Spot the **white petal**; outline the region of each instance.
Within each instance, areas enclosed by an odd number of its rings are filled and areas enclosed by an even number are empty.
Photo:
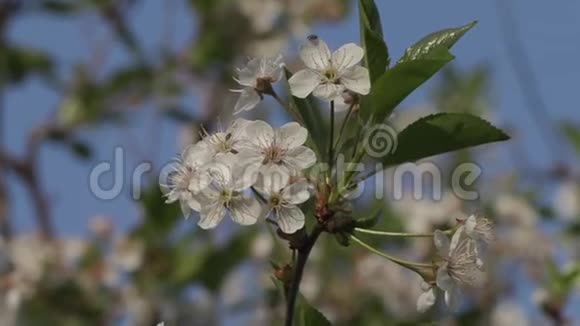
[[[180,207],[181,212],[184,218],[187,219],[190,217],[191,213],[191,209],[190,209],[188,201],[187,201],[183,199],[179,201]]]
[[[287,166],[292,169],[298,170],[302,170],[310,167],[315,164],[317,159],[315,153],[309,147],[301,146],[287,151],[283,159],[283,163]]]
[[[450,245],[449,248],[449,256],[453,255],[465,230],[464,226],[462,225],[456,230],[451,239]]]
[[[256,82],[262,61],[262,58],[254,58],[247,63],[245,67],[241,69],[237,69],[238,77],[236,80],[240,85],[248,87],[252,87],[252,88],[256,86]]]
[[[198,199],[194,196],[190,194],[189,195],[185,200],[189,208],[195,211],[199,212],[201,209],[201,205]]]
[[[309,185],[306,181],[301,181],[294,183],[283,189],[282,193],[282,197],[285,202],[295,205],[301,204],[305,202],[310,198]]]
[[[449,240],[447,236],[441,231],[439,230],[435,230],[434,235],[434,243],[440,256],[445,257],[449,256]]]
[[[450,289],[451,290],[445,291],[445,301],[447,305],[452,311],[456,311],[458,307],[459,303],[460,296],[460,292],[458,287],[455,286]]]
[[[240,94],[240,96],[237,101],[234,108],[234,114],[239,114],[240,112],[252,110],[254,107],[260,103],[261,99],[260,95],[252,88],[245,88]]]
[[[232,173],[232,169],[231,154],[224,154],[216,157],[216,161],[209,165],[207,171],[210,176],[212,181],[220,187],[218,188],[227,188],[231,185],[233,178]]]
[[[288,149],[295,148],[304,144],[308,136],[308,130],[296,122],[291,122],[284,125],[277,129],[275,135],[277,144],[283,148]]]
[[[246,165],[250,166],[261,165],[262,162],[264,158],[262,153],[256,148],[252,148],[245,148],[241,149],[239,153],[236,155],[237,161],[238,159],[239,164],[244,166]]]
[[[289,172],[285,169],[277,165],[271,165],[273,166],[264,167],[261,171],[261,181],[263,189],[271,196],[272,194],[276,194],[280,192],[283,188],[287,186],[290,178]]]
[[[277,82],[281,79],[283,75],[283,71],[282,67],[284,66],[283,60],[283,56],[282,55],[278,55],[275,59],[265,59],[266,61],[262,70],[262,76],[266,76],[271,77],[273,82]]]
[[[422,293],[419,297],[417,301],[417,310],[421,313],[423,313],[433,306],[436,300],[435,292],[434,288],[431,288],[426,291]]]
[[[215,201],[202,205],[200,213],[200,219],[198,225],[203,229],[210,229],[216,227],[223,218],[226,212],[225,208],[222,203],[218,201]]]
[[[231,200],[229,209],[231,217],[233,221],[241,225],[250,225],[255,224],[262,215],[263,210],[262,207],[256,198],[242,195],[238,198]]]
[[[445,262],[439,267],[437,271],[436,282],[438,287],[445,291],[447,291],[455,286],[455,283],[449,274],[448,263]]]
[[[370,84],[369,72],[367,68],[360,66],[356,66],[351,68],[344,72],[340,78],[341,84],[347,89],[359,94],[364,95],[369,94],[371,85]]]
[[[326,43],[322,39],[318,39],[313,42],[309,42],[300,46],[299,53],[302,60],[307,67],[317,70],[321,71],[325,69],[329,64],[331,60],[331,54],[329,49]]]
[[[207,163],[211,161],[213,153],[211,149],[207,145],[205,142],[201,141],[193,145],[188,146],[183,150],[181,154],[181,158],[184,164],[190,167],[195,168],[202,166]]]
[[[285,233],[290,234],[294,233],[303,227],[305,223],[305,217],[302,211],[296,206],[291,206],[287,207],[282,207],[276,211],[277,218],[278,224],[281,230]]]
[[[237,191],[241,191],[246,189],[250,187],[255,184],[257,180],[259,175],[259,170],[262,164],[256,163],[251,164],[235,164],[233,170],[233,190]]]
[[[342,85],[331,83],[322,83],[315,88],[313,92],[313,95],[324,100],[329,101],[334,99],[338,96],[343,92],[344,88]]]
[[[312,70],[308,69],[304,69],[295,73],[288,81],[291,91],[292,95],[299,98],[305,98],[321,83],[320,75],[316,72]]]
[[[338,49],[332,54],[332,64],[338,71],[342,71],[351,67],[352,67],[361,61],[364,56],[364,50],[359,46],[353,43],[349,43],[342,46]]]
[[[485,258],[485,252],[486,246],[484,242],[480,240],[474,240],[474,251],[476,258],[476,265],[479,270],[483,269],[485,262],[484,264]]]
[[[257,120],[248,124],[246,130],[247,141],[253,145],[260,148],[268,147],[272,143],[274,139],[274,132],[271,126],[267,123],[261,120]]]
[[[465,231],[467,235],[471,237],[474,235],[474,231],[477,224],[477,219],[475,215],[470,215],[465,221]]]
[[[202,171],[198,171],[191,177],[189,181],[188,190],[194,193],[198,193],[208,187],[211,182],[211,178],[210,176],[205,169]]]

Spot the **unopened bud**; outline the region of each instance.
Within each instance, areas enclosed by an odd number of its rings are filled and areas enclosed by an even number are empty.
[[[317,35],[312,34],[307,37],[307,38],[311,45],[318,46],[319,44],[319,39]]]

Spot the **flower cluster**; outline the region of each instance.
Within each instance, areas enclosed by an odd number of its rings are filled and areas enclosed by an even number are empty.
[[[434,304],[436,299],[435,286],[443,290],[446,304],[453,309],[457,308],[458,301],[462,288],[480,286],[484,279],[482,270],[484,263],[485,251],[493,239],[493,223],[485,217],[479,217],[472,215],[466,219],[460,221],[460,225],[454,233],[450,241],[446,234],[440,230],[436,230],[433,235],[434,243],[441,261],[437,266],[435,282],[431,284],[425,282],[422,286],[423,293],[418,297],[417,307],[420,312],[424,312]]]
[[[210,134],[206,133],[201,141],[186,148],[178,159],[167,179],[167,184],[162,185],[168,203],[179,201],[184,216],[190,216],[193,211],[199,212],[200,218],[198,225],[205,229],[214,228],[228,213],[234,222],[244,225],[255,224],[259,218],[267,216],[271,212],[277,219],[281,230],[286,233],[293,233],[304,225],[304,215],[298,206],[310,198],[309,185],[301,172],[316,163],[316,157],[313,151],[304,145],[308,135],[307,130],[296,123],[288,123],[275,130],[267,123],[259,120],[251,121],[237,118],[227,130]]]
[[[199,212],[200,218],[198,225],[205,229],[214,228],[228,214],[233,221],[242,225],[250,225],[269,215],[274,215],[282,232],[292,234],[304,226],[305,217],[299,206],[309,199],[312,187],[303,175],[303,171],[313,166],[317,160],[315,152],[304,145],[308,137],[308,131],[297,122],[290,122],[276,129],[261,120],[251,121],[237,118],[228,129],[209,134],[205,132],[201,141],[186,148],[179,157],[172,172],[168,175],[167,183],[161,185],[169,203],[179,202],[184,216],[190,216],[193,211]],[[352,92],[364,95],[370,93],[369,71],[358,64],[364,56],[364,49],[352,43],[344,45],[332,54],[324,41],[312,35],[307,43],[300,48],[300,55],[306,67],[288,79],[293,96],[304,98],[311,93],[324,100],[330,101],[343,96],[343,92]],[[282,80],[284,64],[280,55],[274,58],[253,58],[244,67],[236,70],[237,75],[234,79],[242,88],[231,91],[241,93],[233,110],[234,114],[252,110],[268,95],[279,99],[272,85]]]

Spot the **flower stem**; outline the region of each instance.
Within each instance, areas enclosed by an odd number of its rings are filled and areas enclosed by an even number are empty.
[[[355,228],[354,230],[361,233],[376,235],[384,236],[397,237],[432,237],[434,233],[415,233],[395,232],[391,232],[372,230],[361,228]],[[446,230],[442,232],[448,234],[449,234],[453,232],[452,228],[451,230]]]
[[[294,107],[288,103],[284,102],[277,94],[276,92],[272,90],[270,94],[279,104],[281,106],[298,122],[303,125],[304,125],[304,123],[300,114],[296,111]]]
[[[329,172],[331,176],[332,174],[333,163],[334,157],[334,135],[335,113],[335,105],[334,101],[330,101],[330,132],[328,148],[328,157],[327,162],[329,166]]]
[[[338,138],[336,142],[335,143],[335,148],[339,148],[338,147],[340,144],[341,139],[347,124],[352,113],[353,112],[354,104],[351,104],[349,107],[348,111],[343,121],[338,134]]]
[[[294,268],[294,273],[290,287],[287,296],[286,316],[285,321],[285,326],[293,326],[296,302],[303,273],[310,253],[315,243],[323,230],[321,225],[317,224],[312,231],[312,232],[307,238],[303,246],[297,249],[297,255]]]
[[[350,238],[355,242],[372,252],[395,263],[407,268],[411,269],[416,271],[416,270],[424,268],[432,268],[432,264],[418,263],[409,261],[392,256],[382,252],[364,242],[355,236],[351,234]]]

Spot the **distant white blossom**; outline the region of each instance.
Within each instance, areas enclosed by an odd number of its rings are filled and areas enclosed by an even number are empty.
[[[200,205],[200,218],[198,225],[204,229],[215,228],[228,212],[234,222],[243,225],[250,225],[255,223],[262,214],[262,207],[255,197],[249,195],[243,192],[255,183],[256,173],[248,170],[248,166],[240,165],[236,157],[232,154],[224,154],[217,159],[217,161],[208,168],[208,172],[211,177],[211,184],[201,192],[198,198]]]
[[[310,198],[309,185],[304,178],[292,183],[291,184],[289,175],[286,171],[273,168],[271,172],[263,175],[261,182],[257,183],[255,188],[267,201],[269,212],[275,216],[279,227],[284,233],[291,234],[295,232],[304,226],[305,220],[304,212],[297,206],[307,201]]]
[[[234,108],[234,114],[251,110],[262,100],[264,94],[272,93],[272,84],[279,81],[282,78],[283,68],[282,56],[280,55],[275,58],[269,58],[263,57],[251,59],[243,69],[237,69],[238,78],[233,78],[244,88],[239,90],[232,90],[235,92],[239,92],[240,96],[237,101]]]
[[[289,82],[292,94],[297,97],[302,98],[307,97],[311,92],[315,96],[327,100],[332,100],[340,96],[345,89],[360,94],[365,95],[370,92],[370,82],[368,69],[357,64],[364,58],[364,50],[359,46],[353,43],[347,43],[331,54],[330,50],[325,42],[315,36],[311,36],[308,43],[301,46],[300,51],[300,56],[307,68],[297,72],[290,78]]]
[[[256,120],[248,125],[246,129],[247,140],[238,157],[241,162],[252,165],[256,165],[266,169],[273,166],[277,166],[285,169],[287,174],[292,174],[293,171],[300,171],[310,167],[316,162],[316,155],[312,150],[303,145],[307,139],[308,135],[308,131],[298,123],[294,122],[288,123],[275,130],[267,123],[260,120]]]
[[[513,223],[519,226],[534,226],[539,219],[538,213],[526,198],[510,194],[502,194],[494,201],[494,208],[498,219]]]
[[[571,220],[580,217],[580,186],[577,182],[573,180],[569,180],[562,183],[556,193],[553,204],[556,215],[564,220]]]

